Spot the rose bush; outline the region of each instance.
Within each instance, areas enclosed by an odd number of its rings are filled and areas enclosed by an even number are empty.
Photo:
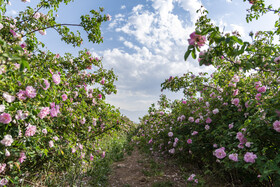
[[[245,184],[250,185],[254,184],[273,185],[280,185],[280,158],[279,154],[280,138],[279,130],[280,90],[280,82],[279,45],[274,43],[275,36],[279,34],[279,19],[275,23],[275,31],[260,31],[256,33],[250,33],[252,43],[243,41],[237,31],[230,33],[222,33],[219,27],[215,26],[207,16],[208,11],[201,9],[202,16],[197,20],[195,32],[190,35],[188,50],[185,54],[185,61],[190,54],[195,60],[199,52],[198,61],[200,65],[212,66],[217,69],[209,76],[205,73],[194,74],[188,73],[180,77],[171,77],[162,84],[162,90],[167,89],[176,92],[182,89],[185,96],[181,101],[176,100],[172,102],[168,101],[164,95],[160,98],[158,110],[154,104],[149,110],[149,115],[142,117],[142,126],[139,131],[140,143],[151,150],[173,155],[187,162],[196,163],[207,172],[211,171],[224,177],[228,182]],[[252,5],[247,16],[247,22],[267,12],[279,13],[279,9],[274,9],[271,5],[266,7],[263,0],[249,1]],[[201,52],[200,49],[205,45],[207,49]],[[153,142],[148,142],[151,138]]]
[[[78,26],[87,32],[89,41],[95,43],[102,42],[100,27],[101,23],[110,19],[110,15],[101,15],[103,8],[98,11],[92,10],[89,15],[81,16],[81,23],[77,24],[57,23],[54,15],[62,1],[40,1],[35,9],[28,7],[15,17],[9,17],[5,16],[7,0],[0,0],[0,116],[0,185],[12,184],[18,184],[26,179],[38,176],[45,172],[61,173],[76,164],[78,168],[84,163],[90,163],[97,158],[105,157],[105,152],[99,153],[99,146],[94,146],[102,136],[120,129],[120,125],[124,122],[119,111],[104,101],[106,94],[116,93],[116,89],[113,83],[117,79],[112,70],[104,69],[100,58],[92,56],[88,50],[83,50],[75,57],[68,53],[62,55],[46,50],[45,45],[37,39],[36,34],[46,35],[48,29],[54,29],[61,36],[61,40],[74,46],[80,46],[83,40],[78,30],[75,34],[67,26]],[[71,0],[63,0],[66,5]]]

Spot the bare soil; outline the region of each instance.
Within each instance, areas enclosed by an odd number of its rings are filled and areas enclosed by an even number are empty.
[[[149,156],[142,155],[136,147],[130,156],[126,154],[123,161],[117,162],[112,165],[112,171],[109,177],[109,186],[112,187],[144,187],[142,186],[148,187],[163,186],[167,187],[170,186],[175,187],[173,186],[183,187],[187,186],[187,182],[181,175],[178,168],[170,163],[168,160],[164,160]]]

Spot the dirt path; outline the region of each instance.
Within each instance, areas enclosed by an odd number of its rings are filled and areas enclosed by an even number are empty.
[[[140,153],[136,147],[131,155],[126,155],[123,161],[114,163],[112,167],[112,172],[109,178],[109,186],[112,187],[150,187],[163,186],[167,187],[172,186],[176,186],[180,187],[187,186],[186,182],[178,172],[178,168],[175,167],[169,163],[162,160],[161,161],[155,158],[152,158]]]

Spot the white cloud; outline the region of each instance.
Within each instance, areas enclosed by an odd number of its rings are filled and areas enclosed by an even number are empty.
[[[126,7],[127,6],[123,5],[122,4],[121,9],[125,9]]]
[[[151,0],[152,6],[139,4],[133,7],[131,12],[125,17],[117,14],[111,28],[116,31],[119,35],[118,39],[124,47],[115,48],[97,52],[95,55],[103,56],[104,68],[113,68],[118,76],[117,88],[119,93],[108,97],[108,101],[126,111],[141,111],[142,113],[147,110],[149,106],[157,101],[160,94],[160,84],[170,76],[180,76],[189,71],[196,73],[203,71],[212,71],[211,67],[204,67],[198,68],[198,62],[193,60],[185,62],[183,57],[188,45],[189,34],[194,31],[194,22],[190,25],[186,25],[186,20],[194,21],[198,17],[195,12],[202,5],[200,1],[196,0]],[[175,6],[180,6],[184,10],[189,12],[191,17],[186,17],[187,13],[182,17],[173,12]]]
[[[232,3],[232,0],[226,0],[227,3]]]

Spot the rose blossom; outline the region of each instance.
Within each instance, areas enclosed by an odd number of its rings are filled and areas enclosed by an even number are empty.
[[[5,186],[8,182],[9,181],[5,178],[4,178],[0,180],[0,186]]]
[[[235,98],[232,100],[232,104],[234,104],[236,106],[240,105],[239,104],[239,98]]]
[[[225,148],[223,147],[220,148],[215,150],[214,153],[214,154],[217,158],[222,159],[225,157],[226,157],[226,155]]]
[[[175,149],[173,148],[169,150],[169,153],[174,154],[175,153]]]
[[[60,75],[58,74],[53,74],[52,76],[53,82],[57,85],[61,82]]]
[[[199,133],[197,131],[193,131],[191,135],[195,135]]]
[[[36,132],[36,126],[29,124],[28,125],[26,129],[25,136],[33,136]]]
[[[42,35],[46,35],[46,30],[39,30],[39,33]]]
[[[197,176],[195,174],[191,174],[191,176],[186,180],[191,181],[193,181],[195,176]]]
[[[27,86],[25,92],[26,96],[30,98],[32,98],[36,97],[36,90],[31,86]]]
[[[234,125],[232,124],[234,123],[232,123],[228,125],[229,129],[232,129]]]
[[[171,133],[170,131],[168,134],[169,137],[172,137],[173,135],[172,131]]]
[[[12,96],[7,93],[3,93],[3,98],[9,103],[13,102],[15,100],[15,96]]]
[[[23,152],[21,152],[20,155],[19,162],[22,163],[25,161],[26,157],[25,153]]]
[[[5,150],[5,156],[8,157],[10,156],[10,152],[6,149]]]
[[[276,120],[273,124],[274,130],[277,130],[275,131],[280,132],[280,121]]]
[[[36,19],[39,19],[40,17],[40,13],[38,12],[36,12],[33,17]]]
[[[44,83],[46,87],[45,88],[43,87],[44,90],[46,90],[50,87],[50,83],[47,81],[49,80],[43,79],[44,81]]]
[[[6,169],[6,163],[2,163],[4,164],[0,163],[0,173],[4,173],[5,167]]]
[[[214,113],[212,114],[217,114],[219,111],[217,108],[212,111]]]
[[[193,143],[192,142],[192,139],[188,139],[187,142],[189,144]]]
[[[240,81],[238,80],[240,80],[238,75],[234,75],[232,79],[232,81],[236,83]]]
[[[266,87],[264,86],[261,87],[256,90],[261,93],[267,92],[266,91]]]
[[[232,153],[234,154],[231,154],[228,156],[230,160],[232,160],[236,162],[238,161],[238,154],[236,153]]]
[[[21,100],[26,100],[27,96],[24,90],[19,90],[19,92],[17,94],[18,99]]]
[[[12,120],[11,116],[9,115],[11,114],[6,113],[2,113],[0,116],[0,123],[7,124],[9,124]]]
[[[239,91],[239,89],[235,89],[237,90],[234,90],[233,96],[234,96],[238,95]]]
[[[54,143],[51,139],[49,142],[49,146],[50,148],[54,147]]]
[[[255,99],[259,101],[262,95],[260,94],[262,93],[258,93],[257,95],[256,93]]]
[[[208,117],[206,120],[206,124],[207,122],[208,124],[212,122],[211,118]]]
[[[204,45],[206,41],[206,37],[204,36],[199,35],[194,32],[190,34],[190,39],[188,39],[189,45],[195,45],[199,47],[199,48]]]
[[[2,111],[3,113],[5,109],[5,105],[0,105],[0,114]]]
[[[42,133],[45,134],[47,134],[47,129],[42,129]]]
[[[67,96],[68,95],[64,94],[61,96],[63,101],[67,100]]]
[[[50,115],[50,108],[48,107],[43,107],[38,115],[39,118],[41,119],[45,118],[49,113]]]
[[[248,163],[248,162],[253,163],[254,163],[256,158],[257,158],[257,154],[256,156],[255,154],[251,152],[247,152],[244,156],[244,161]]]
[[[189,117],[188,119],[190,122],[194,122],[194,118],[193,117]]]

